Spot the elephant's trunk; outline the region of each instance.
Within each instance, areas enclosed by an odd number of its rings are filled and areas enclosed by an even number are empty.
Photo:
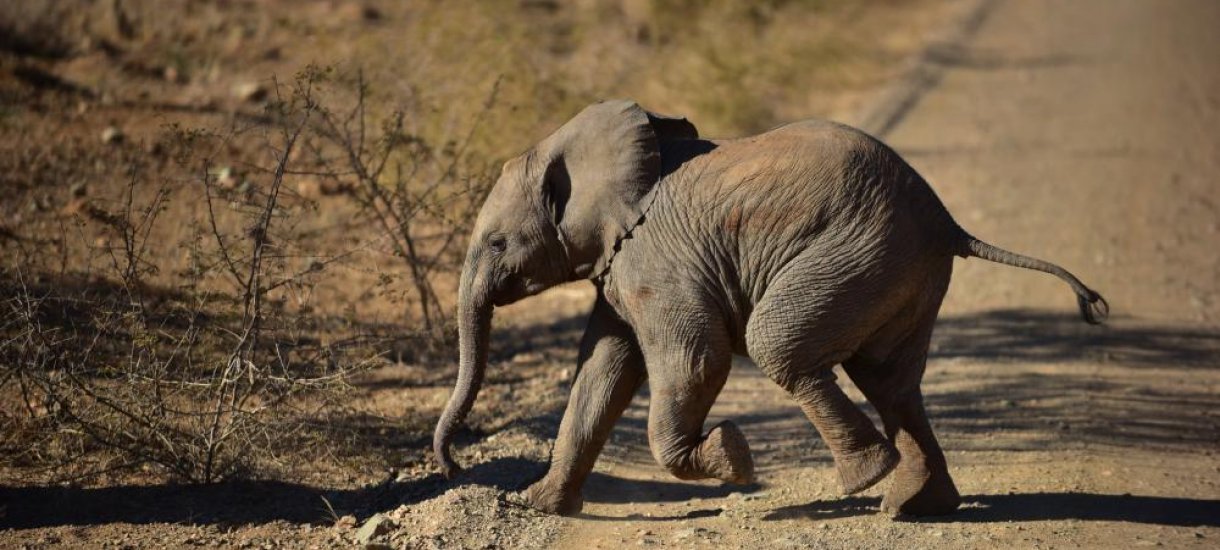
[[[449,449],[452,437],[473,405],[483,381],[488,353],[488,344],[493,305],[489,299],[486,286],[476,275],[476,267],[469,260],[463,272],[458,298],[459,346],[459,371],[455,388],[435,429],[433,443],[435,457],[446,477],[452,479],[462,470],[452,458]]]

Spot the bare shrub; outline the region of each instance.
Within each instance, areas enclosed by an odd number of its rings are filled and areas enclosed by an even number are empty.
[[[381,237],[406,269],[414,296],[406,312],[431,339],[449,340],[444,331],[451,330],[446,312],[451,306],[436,289],[436,278],[453,276],[460,264],[463,241],[489,188],[490,165],[469,149],[483,118],[495,101],[498,83],[492,87],[465,133],[435,142],[416,129],[409,128],[409,114],[399,107],[380,117],[371,113],[368,104],[369,88],[361,70],[350,77],[352,88],[348,105],[318,109],[314,135],[304,142],[314,168],[293,173],[319,178],[323,191],[347,193],[360,205],[362,213],[381,233]],[[344,74],[333,80],[343,82]]]
[[[296,251],[291,210],[285,207],[285,178],[297,149],[322,110],[315,95],[319,72],[309,69],[288,86],[276,85],[277,99],[268,107],[269,125],[232,128],[226,133],[173,129],[171,133],[181,165],[195,168],[196,177],[147,186],[139,166],[132,166],[124,195],[107,207],[89,203],[82,214],[105,228],[110,238],[94,248],[108,261],[105,273],[71,277],[32,275],[20,264],[1,271],[3,323],[0,327],[0,379],[19,388],[20,413],[4,413],[6,457],[16,465],[56,467],[70,477],[141,465],[155,465],[183,481],[208,482],[275,470],[285,449],[308,436],[309,418],[327,406],[352,374],[371,359],[351,362],[336,349],[306,335],[314,328],[305,303],[298,300],[295,308],[284,307],[287,295],[301,296],[333,259]],[[191,223],[190,237],[182,246],[191,260],[170,289],[150,282],[165,262],[152,251],[156,227],[185,220],[165,220],[162,215],[171,200],[192,200],[203,207],[202,223]],[[234,138],[254,132],[265,147],[267,163],[250,166],[249,177],[237,188],[218,179],[215,158],[232,148]]]

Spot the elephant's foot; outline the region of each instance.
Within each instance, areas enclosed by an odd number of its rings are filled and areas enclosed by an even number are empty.
[[[715,478],[731,484],[751,484],[754,480],[754,465],[747,440],[738,427],[730,421],[723,421],[712,429],[697,449],[697,463],[705,477]]]
[[[900,456],[898,452],[888,440],[882,440],[856,452],[836,457],[836,465],[843,494],[848,495],[862,491],[874,485],[885,477],[899,464]]]
[[[922,464],[916,467],[900,466],[897,470],[893,483],[887,492],[881,505],[881,511],[893,515],[903,514],[917,516],[946,515],[956,510],[961,503],[961,497],[954,483],[948,473],[943,467],[930,469]]]
[[[523,491],[522,497],[526,506],[546,513],[564,516],[574,516],[580,513],[583,507],[583,498],[579,491],[575,492],[565,491],[560,488],[560,484],[550,482],[545,477]]]

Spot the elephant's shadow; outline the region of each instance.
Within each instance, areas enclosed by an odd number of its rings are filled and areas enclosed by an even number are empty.
[[[352,514],[360,518],[427,500],[461,485],[483,485],[506,491],[519,490],[546,471],[546,463],[513,457],[495,459],[473,465],[453,482],[436,473],[402,482],[389,479],[380,483],[347,489],[330,489],[306,484],[272,481],[239,481],[202,485],[120,485],[104,487],[55,486],[0,486],[0,530],[48,527],[101,525],[115,523],[136,524],[173,523],[234,526],[255,525],[276,521],[298,524],[331,524],[336,515]]]
[[[1042,493],[963,496],[963,507],[951,515],[915,518],[900,516],[897,520],[927,523],[981,523],[1023,521],[1047,521],[1071,519],[1085,521],[1110,521],[1175,526],[1220,526],[1220,500],[1144,496],[1095,494],[1075,492],[1055,493]],[[880,498],[848,497],[843,499],[820,501],[778,508],[764,516],[764,521],[802,518],[820,520],[875,514],[879,512]]]

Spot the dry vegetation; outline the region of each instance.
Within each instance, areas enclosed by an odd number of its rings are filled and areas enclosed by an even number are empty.
[[[656,110],[690,115],[707,135],[738,135],[800,116],[851,114],[925,37],[895,27],[926,28],[940,12],[919,12],[919,0],[697,2],[684,0],[429,2],[114,0],[19,0],[0,4],[0,448],[4,484],[105,485],[279,478],[336,486],[381,479],[390,468],[420,478],[427,475],[426,437],[447,392],[453,359],[450,313],[464,236],[502,160],[517,153],[593,99],[628,95]],[[493,364],[487,400],[468,420],[474,432],[494,432],[523,419],[555,414],[565,378],[543,368],[572,358],[568,345],[580,322],[560,318],[554,325],[522,329],[499,347],[499,360],[513,359],[514,375]]]

